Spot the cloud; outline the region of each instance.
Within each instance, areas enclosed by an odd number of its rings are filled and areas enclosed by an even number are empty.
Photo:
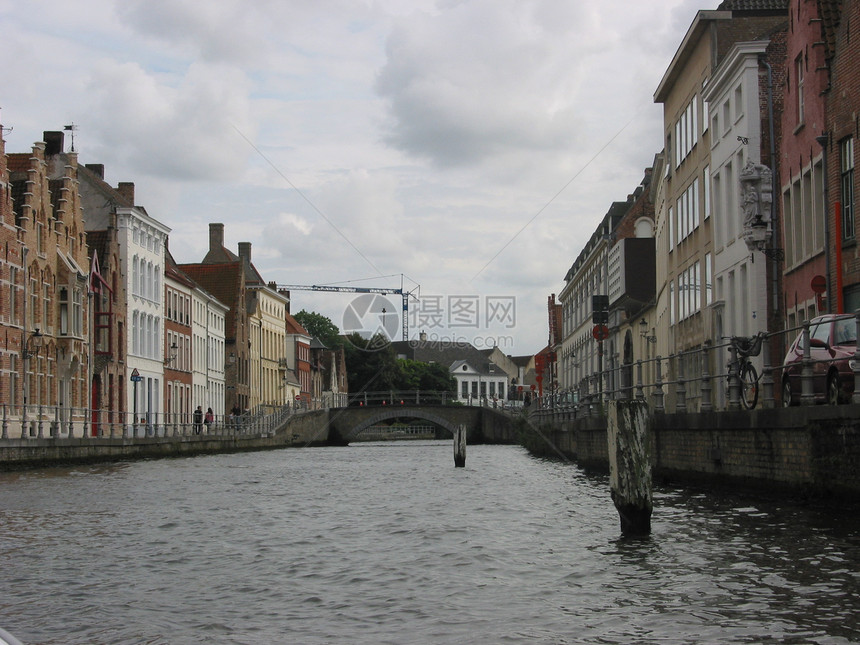
[[[96,153],[138,172],[174,180],[227,179],[234,175],[238,160],[247,157],[251,151],[234,136],[236,126],[252,132],[247,97],[247,80],[241,72],[230,67],[192,65],[182,77],[163,76],[144,69],[139,64],[104,61],[95,68],[88,80],[88,99],[90,108],[81,120],[89,135],[103,144],[94,147]]]

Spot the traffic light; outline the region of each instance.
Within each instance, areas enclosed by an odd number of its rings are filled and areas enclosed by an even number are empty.
[[[609,301],[607,295],[592,295],[592,318],[593,324],[608,324],[608,319]]]

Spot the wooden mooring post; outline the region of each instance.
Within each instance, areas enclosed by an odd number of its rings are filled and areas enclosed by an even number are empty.
[[[466,457],[466,438],[467,434],[465,425],[459,425],[454,434],[454,440],[453,444],[454,448],[454,457],[455,467],[465,467]]]
[[[614,400],[609,402],[607,432],[611,496],[619,515],[622,534],[626,536],[648,536],[651,530],[650,521],[653,507],[652,498],[652,473],[650,455],[650,434],[651,418],[647,403],[640,400]]]

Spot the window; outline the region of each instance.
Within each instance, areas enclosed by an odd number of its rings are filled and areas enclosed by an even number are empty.
[[[77,337],[83,337],[83,293],[81,289],[75,289],[73,293],[73,318],[72,316],[73,334]]]
[[[853,239],[855,235],[854,204],[854,161],[853,138],[849,137],[840,143],[841,194],[842,206],[842,233],[843,239]]]
[[[697,107],[698,97],[694,96],[686,107],[684,111],[680,116],[674,127],[675,142],[674,155],[674,163],[675,167],[680,166],[681,162],[688,156],[697,142],[698,138],[698,115]]]
[[[743,99],[742,86],[739,85],[735,90],[734,95],[734,115],[735,121],[739,120],[743,115]]]
[[[797,123],[801,125],[804,121],[804,80],[803,57],[802,53],[798,55],[795,61],[796,82],[797,104]]]
[[[60,289],[59,304],[60,320],[59,322],[61,335],[69,335],[69,305],[68,292],[67,288],[64,287]]]
[[[703,173],[703,182],[704,204],[704,219],[708,219],[711,214],[711,208],[710,197],[711,193],[710,189],[711,185],[710,166],[706,166]]]
[[[706,305],[710,305],[713,301],[712,292],[713,268],[712,263],[712,257],[710,253],[705,255],[705,283]]]
[[[18,268],[10,266],[9,289],[9,299],[8,303],[9,309],[9,322],[13,324],[18,324],[17,305],[17,297],[18,289],[17,285],[18,277]]]

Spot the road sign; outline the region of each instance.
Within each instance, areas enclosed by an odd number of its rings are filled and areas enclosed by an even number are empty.
[[[596,340],[601,341],[606,340],[609,336],[609,330],[607,325],[599,324],[594,326],[592,331],[592,335]]]
[[[826,290],[826,278],[822,275],[817,275],[812,278],[811,283],[811,287],[814,293],[819,294],[823,294]]]
[[[131,374],[130,378],[132,382],[139,382],[143,380],[143,378],[139,373],[138,369],[134,368]]]

